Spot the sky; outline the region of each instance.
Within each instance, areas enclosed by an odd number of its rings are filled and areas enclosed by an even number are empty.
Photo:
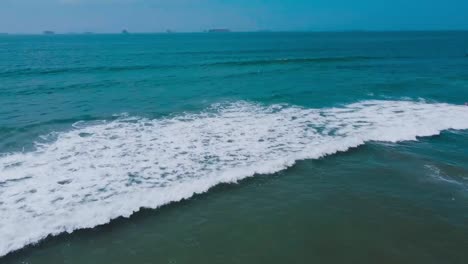
[[[63,33],[90,31],[100,33],[119,32],[124,29],[134,32],[162,32],[168,30],[183,32],[197,32],[212,28],[228,28],[235,31],[273,30],[278,31],[324,31],[357,30],[468,30],[468,0],[0,0],[0,32],[11,33],[39,33],[45,30],[51,30]]]

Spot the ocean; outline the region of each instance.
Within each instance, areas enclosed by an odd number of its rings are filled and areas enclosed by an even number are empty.
[[[449,31],[427,32],[206,33],[101,35],[0,35],[0,263],[424,263],[468,263],[468,105],[468,32]]]

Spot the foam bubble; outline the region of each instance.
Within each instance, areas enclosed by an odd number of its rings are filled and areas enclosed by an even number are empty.
[[[113,121],[91,122],[81,122],[74,125],[72,130],[55,134],[53,142],[37,144],[36,150],[25,153],[13,153],[0,157],[0,256],[41,240],[48,236],[104,224],[120,216],[128,217],[142,208],[156,208],[168,203],[188,198],[195,194],[205,192],[211,187],[220,183],[233,182],[257,174],[273,173],[291,166],[297,160],[318,158],[364,144],[369,141],[395,142],[405,140],[416,140],[418,136],[428,136],[435,135],[446,129],[468,129],[468,107],[445,104],[430,104],[422,102],[398,101],[364,101],[339,108],[311,109],[282,105],[263,106],[245,102],[214,106],[203,113],[182,115],[163,119],[149,119],[125,116]]]

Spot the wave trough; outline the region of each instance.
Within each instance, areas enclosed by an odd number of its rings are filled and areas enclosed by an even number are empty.
[[[181,200],[206,191],[217,184],[233,182],[257,174],[275,173],[292,165],[298,160],[314,159],[359,146],[369,141],[381,141],[394,142],[406,140],[415,140],[419,137],[435,135],[446,129],[468,129],[468,107],[445,104],[434,104],[406,101],[364,101],[339,108],[309,109],[285,105],[264,106],[246,102],[216,105],[202,113],[180,115],[172,118],[152,119],[133,117],[124,117],[111,121],[76,123],[71,131],[55,133],[55,140],[47,143],[37,143],[34,151],[23,153],[12,153],[0,156],[0,257],[49,236],[104,224],[120,216],[128,217],[142,208],[157,208],[168,203]]]

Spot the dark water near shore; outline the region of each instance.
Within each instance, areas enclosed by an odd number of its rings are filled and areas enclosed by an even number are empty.
[[[329,263],[466,263],[468,242],[468,108],[462,105],[468,101],[468,32],[355,32],[351,33],[237,33],[223,34],[0,36],[0,256],[0,263],[260,263],[308,262]]]

